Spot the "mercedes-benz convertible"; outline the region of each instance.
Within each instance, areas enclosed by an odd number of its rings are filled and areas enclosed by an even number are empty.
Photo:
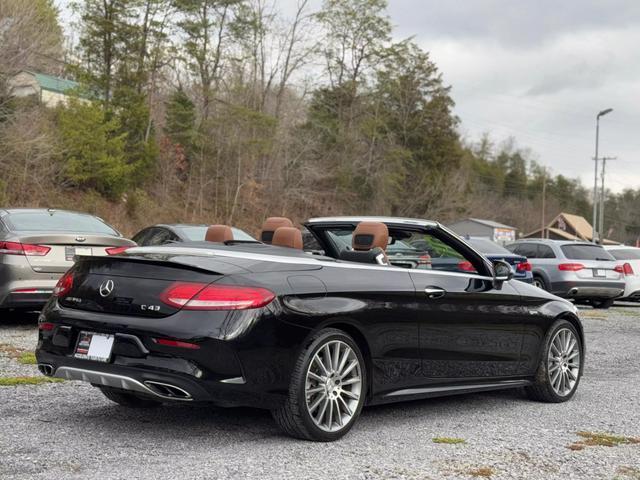
[[[511,266],[503,261],[490,262],[459,237],[436,222],[401,218],[339,217],[311,219],[304,225],[322,248],[311,253],[304,252],[301,232],[286,218],[270,218],[265,222],[260,241],[235,240],[230,226],[210,226],[205,241],[152,247],[134,247],[112,257],[80,257],[72,269],[61,278],[39,319],[39,339],[36,354],[40,371],[46,375],[91,383],[113,402],[130,407],[152,407],[168,402],[209,402],[221,406],[249,406],[270,409],[278,425],[291,436],[324,442],[338,439],[351,429],[364,406],[438,396],[521,387],[534,400],[563,403],[573,397],[581,377],[585,355],[583,330],[574,305],[534,286],[513,280]],[[428,246],[430,261],[397,262],[386,255],[395,243]],[[410,251],[411,259],[428,258],[420,252]]]

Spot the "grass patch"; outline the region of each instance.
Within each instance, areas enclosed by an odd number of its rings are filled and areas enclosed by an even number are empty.
[[[433,443],[440,444],[466,444],[466,440],[461,438],[443,437],[436,437],[432,439]]]
[[[579,451],[589,446],[601,446],[612,447],[621,445],[640,444],[640,438],[634,437],[628,437],[605,433],[599,433],[593,432],[581,431],[576,434],[583,439],[567,446],[570,450]]]
[[[57,378],[43,377],[45,376],[37,377],[18,376],[14,377],[0,377],[0,387],[5,386],[32,385],[37,385],[47,383],[59,383],[64,381],[64,379]]]
[[[22,352],[17,359],[19,363],[27,365],[35,365],[37,362],[35,355],[35,353],[33,352],[25,351],[27,352]]]
[[[490,478],[497,472],[493,468],[489,467],[477,467],[479,468],[468,469],[465,473],[473,477],[478,478]]]

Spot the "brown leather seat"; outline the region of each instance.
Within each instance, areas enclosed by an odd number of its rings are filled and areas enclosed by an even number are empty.
[[[265,220],[262,226],[261,236],[260,240],[264,243],[271,244],[275,232],[278,228],[283,227],[293,227],[293,222],[289,219],[285,217],[270,217]]]
[[[340,253],[340,259],[355,262],[388,265],[388,259],[385,252],[389,239],[388,227],[383,223],[366,221],[358,224],[352,235],[352,246],[353,250],[345,250]]]
[[[272,245],[277,246],[297,249],[302,250],[303,248],[303,240],[302,233],[297,228],[291,227],[279,227],[274,232],[272,241]]]
[[[230,226],[224,225],[211,225],[207,230],[205,237],[205,241],[211,242],[222,243],[234,240],[233,232]]]
[[[388,227],[383,223],[379,222],[363,221],[358,224],[352,235],[352,246],[355,251],[363,251],[370,250],[377,247],[385,251],[388,245],[389,237]]]

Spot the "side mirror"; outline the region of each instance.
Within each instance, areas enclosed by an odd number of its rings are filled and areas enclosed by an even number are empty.
[[[493,262],[494,274],[494,285],[496,288],[500,288],[503,282],[508,281],[512,279],[514,274],[513,270],[510,264],[502,260],[497,260]]]

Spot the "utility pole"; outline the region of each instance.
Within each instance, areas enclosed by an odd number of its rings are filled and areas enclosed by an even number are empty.
[[[609,108],[598,112],[596,119],[596,129],[595,152],[595,165],[594,178],[593,201],[592,231],[592,242],[596,244],[598,235],[597,228],[598,193],[598,164],[599,156],[598,158],[599,140],[599,123],[600,117],[610,113],[614,109]]]
[[[546,191],[546,167],[543,167],[543,177],[542,192],[541,225],[541,238],[544,239],[546,235],[545,234],[545,227],[546,229],[545,220],[545,213]]]
[[[605,195],[605,180],[606,162],[609,160],[616,160],[618,157],[604,157],[601,159],[602,161],[601,182],[600,199],[599,224],[599,233],[601,237],[604,237],[604,217]],[[602,244],[602,238],[600,238],[600,243]]]

